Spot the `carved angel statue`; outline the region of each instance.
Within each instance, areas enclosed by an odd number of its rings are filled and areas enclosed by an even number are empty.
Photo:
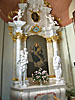
[[[21,84],[26,85],[25,83],[25,79],[27,75],[27,67],[28,59],[28,55],[27,48],[24,48],[24,50],[21,50],[20,53],[20,57],[18,62],[17,63],[19,66],[19,85],[23,85]]]
[[[54,17],[52,16],[50,15],[52,14],[47,15],[49,16],[45,15],[48,20],[49,18],[49,20],[51,26],[60,25],[56,22],[58,21],[54,21]]]
[[[24,15],[24,11],[20,9],[19,9],[18,13],[19,14],[14,17],[13,18],[14,21],[17,17],[17,21],[20,21],[23,15]]]
[[[58,81],[60,81],[62,73],[61,66],[61,58],[57,55],[56,54],[53,58],[53,64],[55,72],[57,82]]]

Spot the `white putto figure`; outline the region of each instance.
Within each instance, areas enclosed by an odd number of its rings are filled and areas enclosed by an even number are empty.
[[[49,15],[45,17],[49,19],[49,24],[50,22],[49,26],[51,27],[56,25],[60,25],[56,22],[58,21],[54,21],[54,17],[51,16],[51,14],[47,14]]]
[[[27,48],[24,48],[24,50],[21,50],[20,53],[19,61],[17,63],[19,67],[19,85],[22,86],[22,85],[26,86],[25,79],[27,76],[27,67],[28,59],[28,55]]]
[[[55,72],[56,78],[56,82],[59,82],[61,79],[62,72],[61,65],[61,58],[57,55],[56,54],[53,58],[53,64]]]
[[[24,14],[24,11],[20,9],[19,8],[18,14],[18,16],[17,14],[14,18],[13,16],[13,22],[17,17],[17,21],[20,21]]]

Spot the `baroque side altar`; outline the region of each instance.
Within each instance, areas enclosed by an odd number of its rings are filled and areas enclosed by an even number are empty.
[[[64,79],[62,73],[62,63],[59,52],[58,43],[60,42],[61,38],[61,30],[60,26],[58,22],[55,18],[51,13],[52,9],[50,4],[44,0],[29,0],[25,1],[21,1],[19,4],[18,2],[18,11],[13,11],[10,13],[9,14],[9,19],[13,20],[7,24],[9,24],[9,33],[11,37],[13,40],[13,75],[12,83],[11,94],[11,100],[12,100],[14,92],[15,94],[18,93],[22,93],[20,92],[22,89],[23,93],[25,90],[30,91],[30,88],[35,88],[37,87],[37,91],[39,87],[36,86],[33,85],[35,84],[31,84],[30,79],[28,79],[27,75],[28,65],[29,61],[28,60],[29,52],[27,46],[27,39],[32,36],[39,36],[45,39],[46,40],[47,54],[48,65],[49,73],[49,77],[50,75],[54,75],[57,77],[53,78],[50,78],[48,83],[47,86],[43,86],[46,91],[47,89],[47,87],[51,87],[52,92],[55,86],[55,90],[56,89],[59,87],[61,88],[58,91],[62,90],[60,91],[62,92],[63,90],[63,95],[65,92],[65,86]],[[38,54],[38,61],[37,61],[33,58],[35,60],[34,64],[38,66],[43,66],[43,59],[45,59],[42,54],[42,51],[40,46],[40,49],[41,53],[38,51],[39,52],[35,52],[35,58]],[[32,57],[34,57],[33,55],[33,50],[35,49],[36,50],[40,50],[35,48],[32,50]],[[51,60],[50,56],[53,54],[52,61]],[[38,47],[38,44],[36,44],[36,47]],[[52,54],[51,53],[51,48],[52,50]],[[15,93],[15,91],[17,91],[18,92]],[[16,96],[15,98],[14,100],[16,100]],[[16,13],[16,15],[13,14]],[[54,91],[56,92],[58,90]],[[56,94],[58,94],[57,92]]]

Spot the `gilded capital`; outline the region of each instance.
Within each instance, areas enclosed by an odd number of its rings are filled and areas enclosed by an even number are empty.
[[[27,37],[25,34],[18,32],[17,31],[15,35],[14,36],[12,32],[9,32],[9,34],[14,42],[16,42],[16,39],[19,39],[23,41],[23,42],[26,41]]]
[[[12,26],[8,26],[8,29],[11,33],[13,31],[13,27]]]
[[[50,38],[46,38],[47,43],[52,43],[52,39]]]

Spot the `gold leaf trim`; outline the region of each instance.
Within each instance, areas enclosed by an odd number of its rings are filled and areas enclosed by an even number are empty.
[[[33,25],[30,31],[32,33],[36,33],[37,34],[42,31],[42,28],[36,24],[34,27]],[[32,30],[36,27],[40,28],[39,29],[39,30],[40,31],[36,32]]]
[[[19,79],[18,78],[14,78],[11,80],[15,81],[19,81]]]
[[[24,42],[27,38],[27,36],[26,35],[22,33],[22,35],[20,32],[16,32],[16,34],[14,36],[12,32],[9,32],[9,34],[14,42],[16,42],[16,39],[19,39],[23,41]]]
[[[26,3],[28,1],[26,0],[20,0],[20,3]]]
[[[14,10],[16,11],[12,11],[8,13],[8,19],[13,20],[13,18],[14,14],[18,14],[18,11]]]
[[[46,40],[48,43],[52,43],[52,39],[50,38],[46,38]]]
[[[51,4],[45,0],[44,1],[45,6],[49,7],[50,8],[51,8]]]
[[[56,42],[60,42],[62,39],[62,32],[57,32],[58,35],[55,35],[51,37],[47,38],[46,37],[46,41],[49,43],[52,43],[54,39]]]

